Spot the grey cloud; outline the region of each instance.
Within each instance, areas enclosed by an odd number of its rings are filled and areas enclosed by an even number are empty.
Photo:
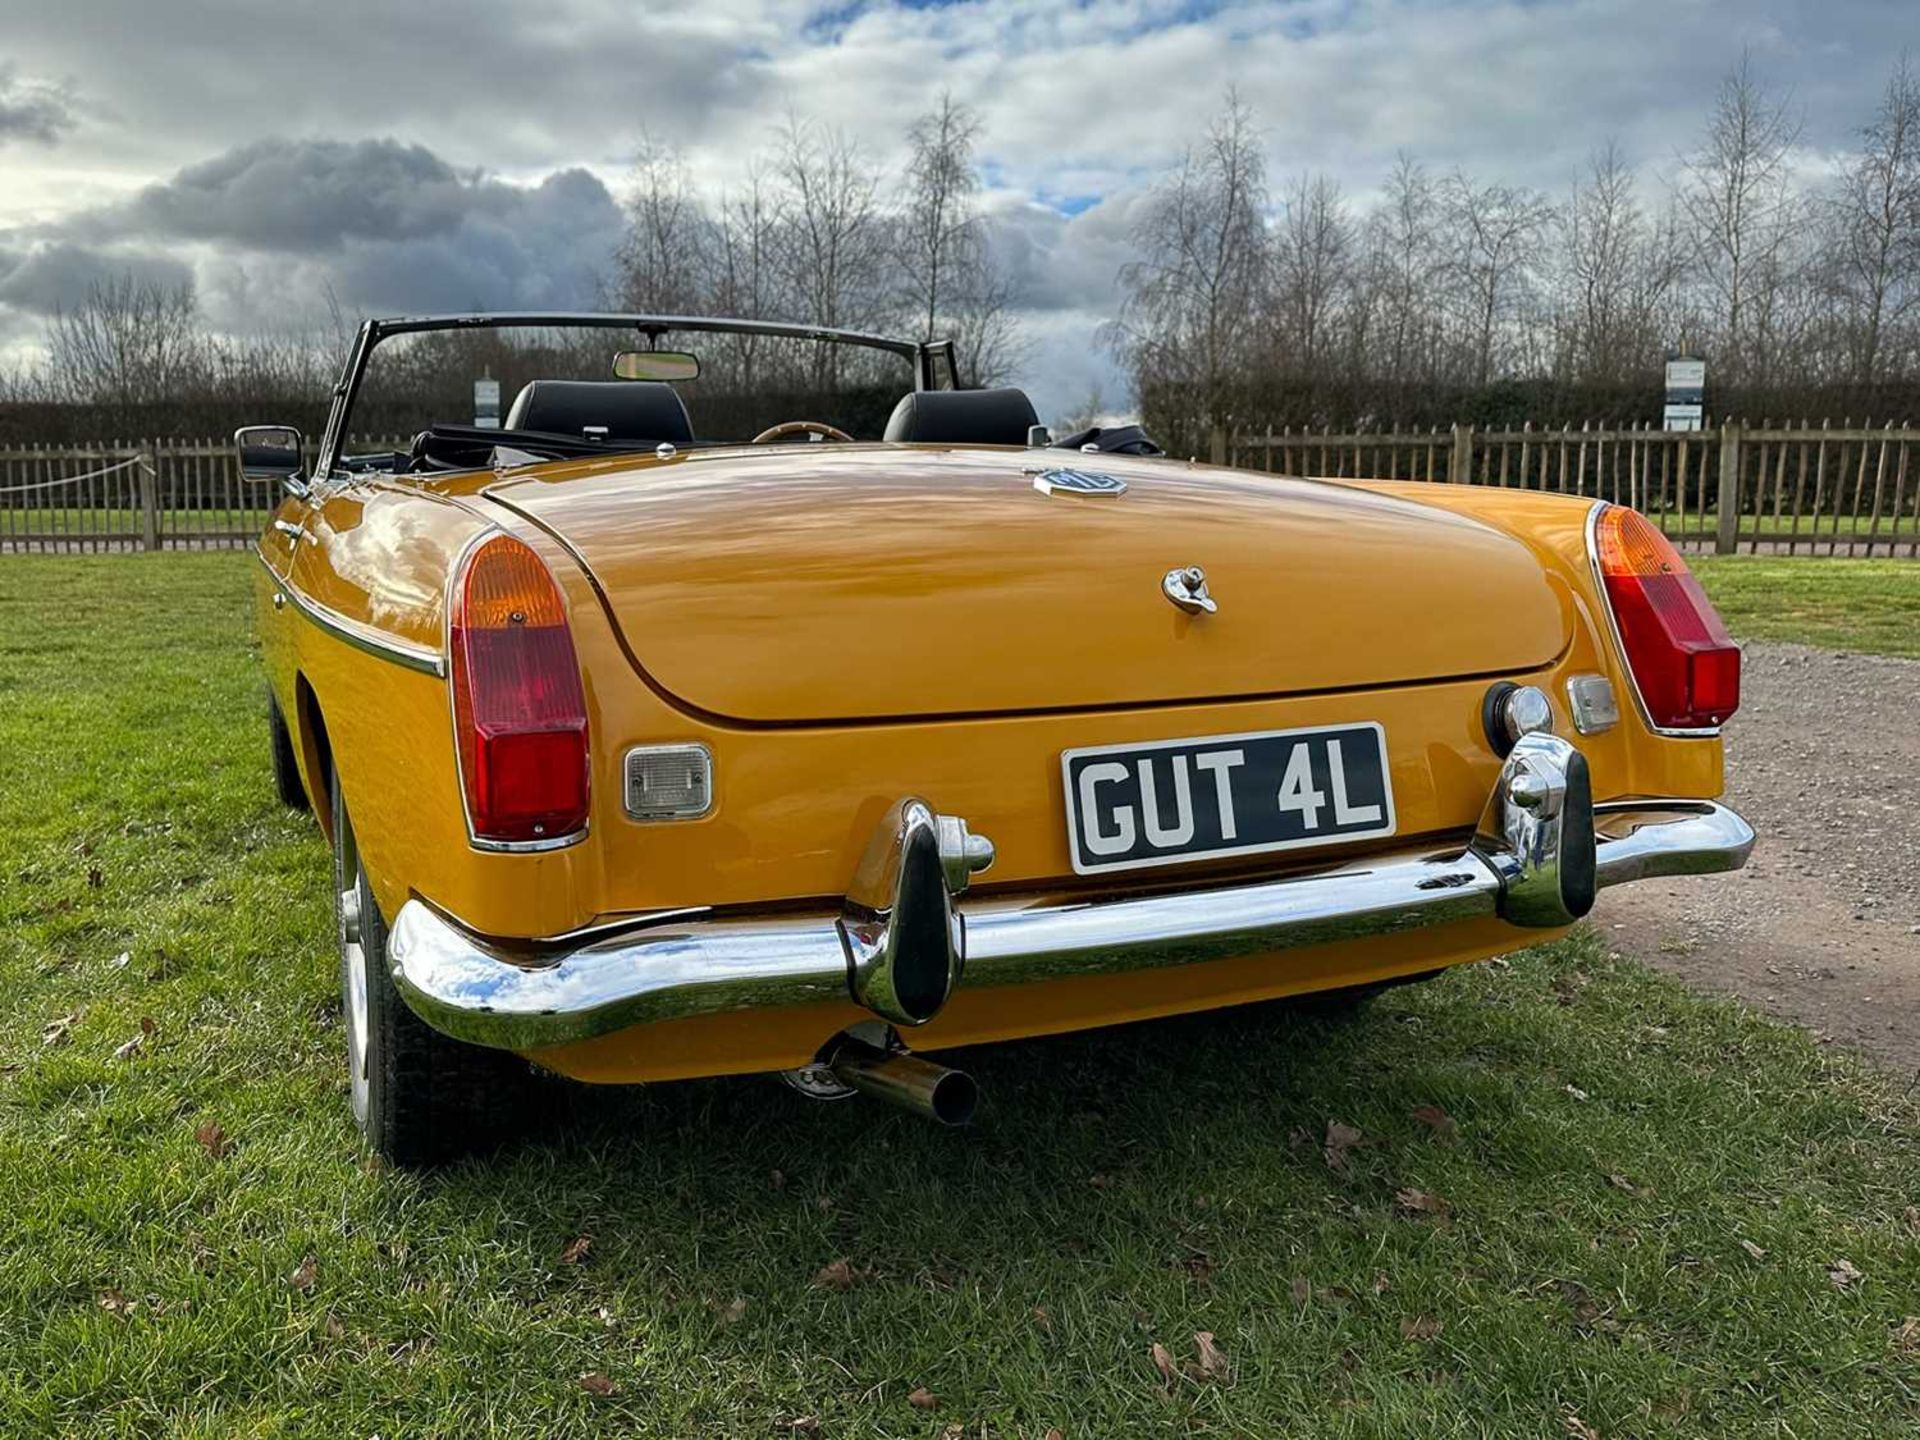
[[[0,63],[0,144],[13,140],[27,140],[50,146],[74,126],[73,99],[69,87],[21,76],[16,66]]]
[[[47,317],[84,299],[91,287],[129,272],[138,280],[174,287],[192,281],[192,267],[176,257],[142,250],[104,250],[66,242],[51,242],[12,251],[0,248],[0,306]]]

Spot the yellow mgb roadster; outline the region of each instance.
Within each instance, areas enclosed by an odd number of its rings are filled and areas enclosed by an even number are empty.
[[[237,435],[244,473],[286,489],[258,548],[258,606],[279,794],[314,810],[332,843],[352,1111],[372,1147],[399,1164],[432,1162],[483,1143],[535,1068],[603,1084],[771,1071],[817,1099],[868,1093],[955,1123],[974,1109],[974,1082],[925,1053],[1318,991],[1354,997],[1563,933],[1608,885],[1743,865],[1753,831],[1722,805],[1722,726],[1738,705],[1740,654],[1679,555],[1636,511],[1587,499],[1478,486],[1276,478],[1165,456],[1134,426],[1052,438],[1018,389],[957,389],[952,345],[757,322],[634,315],[509,315],[377,320],[359,330],[311,465],[297,432],[263,425]]]

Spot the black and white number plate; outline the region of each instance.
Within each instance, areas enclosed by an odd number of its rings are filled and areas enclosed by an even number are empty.
[[[1392,835],[1395,821],[1382,726],[1372,721],[1337,727],[1251,733],[1070,750],[1061,753],[1070,844],[1075,873],[1094,874]]]

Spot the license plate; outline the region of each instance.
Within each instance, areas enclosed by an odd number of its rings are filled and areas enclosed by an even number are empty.
[[[1262,853],[1392,835],[1395,821],[1382,726],[1373,721],[1334,727],[1249,733],[1069,750],[1061,753],[1070,844],[1075,873],[1091,874]]]

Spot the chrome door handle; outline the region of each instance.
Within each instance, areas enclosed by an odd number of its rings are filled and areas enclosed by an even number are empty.
[[[1197,565],[1170,570],[1162,579],[1163,594],[1177,607],[1187,614],[1214,613],[1218,608],[1217,603],[1209,594],[1204,571]]]
[[[295,523],[277,519],[272,522],[273,529],[287,536],[292,540],[297,543],[303,533],[303,527]]]

